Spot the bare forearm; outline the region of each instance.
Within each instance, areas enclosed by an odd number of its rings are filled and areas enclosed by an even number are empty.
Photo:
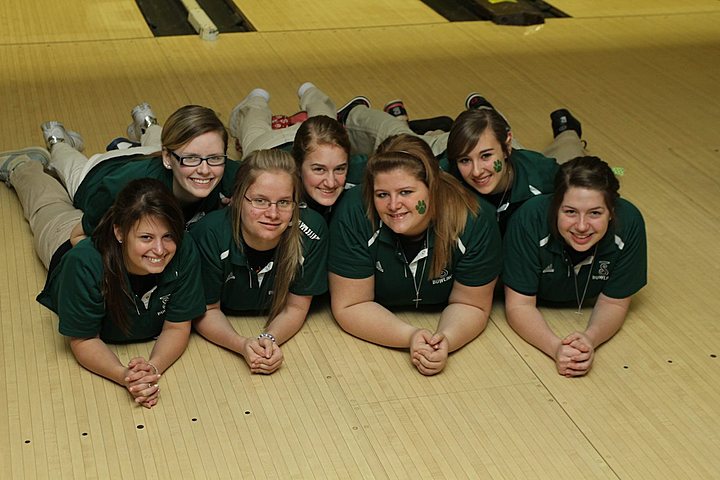
[[[247,337],[242,336],[234,329],[225,315],[219,308],[209,308],[203,316],[195,320],[193,324],[198,333],[213,343],[240,354],[243,354]]]
[[[92,338],[90,339],[72,339],[70,342],[71,349],[76,359],[82,366],[88,370],[123,386],[125,386],[125,378],[127,375],[127,368],[122,364],[118,358],[107,346],[103,341],[98,338]]]
[[[158,369],[158,373],[162,373],[166,370],[180,357],[187,347],[190,331],[189,321],[187,324],[174,326],[173,328],[164,328],[161,334],[157,339],[150,356],[149,362]]]
[[[591,314],[585,333],[593,343],[593,346],[596,348],[614,336],[624,323],[630,303],[630,298],[618,300],[600,297],[597,302]]]
[[[391,312],[377,303],[370,301],[343,308],[339,311],[333,307],[333,313],[338,322],[345,331],[359,338],[381,345],[399,348],[406,348],[410,346],[411,337],[418,329],[404,322]]]
[[[437,332],[444,334],[448,341],[449,351],[454,351],[462,347],[475,338],[484,330],[487,324],[488,317],[488,313],[479,308],[469,305],[457,303],[450,304],[443,310],[438,327]]]
[[[536,306],[526,306],[506,307],[506,314],[508,322],[515,332],[527,342],[539,349],[549,356],[554,358],[555,354],[561,343],[561,339],[553,332]]]
[[[311,298],[307,302],[300,305],[289,305],[277,316],[272,320],[265,330],[266,332],[272,334],[279,346],[291,338],[300,330],[304,323],[307,316]]]

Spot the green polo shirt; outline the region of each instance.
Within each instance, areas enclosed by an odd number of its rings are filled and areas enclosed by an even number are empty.
[[[149,157],[138,155],[112,158],[102,162],[95,166],[82,181],[76,193],[73,201],[75,207],[83,211],[82,225],[85,232],[89,234],[93,231],[106,211],[112,206],[118,193],[132,180],[140,178],[152,178],[160,181],[172,192],[173,178],[172,171],[164,167],[161,157]],[[222,179],[211,193],[206,197],[198,201],[195,216],[199,217],[210,211],[218,209],[222,206],[221,199],[232,195],[236,175],[239,168],[239,162],[228,159]],[[195,219],[185,219],[189,225]]]
[[[165,321],[178,322],[189,321],[205,312],[205,305],[200,275],[200,260],[192,238],[185,236],[173,259],[161,274],[156,288],[141,296],[133,295],[132,301],[128,298],[127,315],[130,320],[130,331],[125,333],[117,327],[108,318],[102,291],[103,265],[101,256],[90,238],[84,239],[65,254],[59,264],[49,275],[44,288],[36,300],[57,314],[59,318],[59,332],[67,337],[90,338],[98,336],[105,342],[123,342],[147,340],[159,335]],[[132,292],[128,279],[127,290]]]
[[[368,156],[361,154],[352,154],[348,160],[348,166],[345,189],[349,189],[355,186],[362,184],[364,181],[365,170],[368,160]]]
[[[563,250],[564,240],[553,237],[548,224],[548,213],[552,199],[550,195],[544,195],[527,201],[511,219],[504,240],[505,263],[503,273],[504,284],[517,292],[550,302],[567,303],[577,302],[577,298],[582,298],[587,283],[586,298],[593,298],[602,293],[609,297],[620,299],[633,295],[647,283],[647,251],[645,227],[642,215],[634,205],[623,199],[618,199],[615,216],[606,233],[597,245],[597,252],[594,259],[585,261],[575,280],[573,266]]]
[[[536,151],[520,149],[513,149],[510,158],[514,171],[513,182],[507,194],[507,198],[503,198],[501,203],[496,207],[497,214],[496,218],[500,225],[501,233],[505,232],[509,218],[524,202],[535,196],[554,192],[554,180],[559,167],[555,159],[549,158]],[[438,157],[442,169],[451,173],[469,189],[481,197],[488,197],[479,193],[466,183],[455,166],[451,168],[446,152]]]
[[[501,242],[493,208],[481,199],[481,207],[476,218],[468,212],[467,223],[453,251],[451,264],[444,269],[439,277],[430,279],[424,268],[431,268],[435,237],[432,228],[428,230],[427,249],[406,263],[398,237],[391,229],[377,221],[379,228],[373,230],[372,225],[365,215],[360,188],[348,191],[333,217],[330,229],[331,234],[328,270],[345,278],[362,279],[374,276],[374,301],[385,306],[415,306],[415,298],[420,298],[419,305],[429,305],[447,303],[454,281],[470,287],[485,285],[497,277],[502,269]]]
[[[202,278],[205,291],[205,300],[208,305],[221,301],[221,308],[227,312],[257,311],[266,309],[270,306],[275,273],[271,263],[259,273],[248,267],[247,260],[240,247],[235,244],[232,233],[231,208],[209,213],[191,230],[191,234],[196,240],[202,261]],[[301,267],[290,289],[291,293],[301,296],[315,296],[327,292],[327,253],[328,243],[327,226],[321,216],[311,209],[303,208],[300,212],[300,229],[302,233],[303,254]]]

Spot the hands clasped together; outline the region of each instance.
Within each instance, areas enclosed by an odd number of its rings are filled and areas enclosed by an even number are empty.
[[[159,387],[158,382],[161,376],[156,367],[142,357],[135,357],[128,362],[127,370],[127,374],[124,380],[127,390],[134,398],[135,402],[149,409],[156,405],[159,397]]]
[[[573,332],[562,339],[560,344],[554,355],[557,370],[559,374],[568,377],[580,376],[584,375],[590,370],[594,357],[595,349],[587,334],[580,332]]]
[[[426,329],[419,329],[411,336],[410,352],[413,365],[424,375],[434,375],[440,372],[445,366],[448,358],[449,350],[448,342],[444,334],[440,333],[433,333]]]
[[[263,374],[270,374],[277,370],[281,365],[283,361],[283,354],[279,346],[269,338],[247,338],[245,345],[241,352],[252,373]]]

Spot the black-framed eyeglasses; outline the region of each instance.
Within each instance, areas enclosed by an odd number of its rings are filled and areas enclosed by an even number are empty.
[[[179,155],[172,150],[168,150],[171,155],[179,162],[181,166],[196,167],[200,165],[205,160],[209,166],[221,166],[225,164],[227,159],[227,155],[213,155],[205,157],[202,157],[198,155]]]
[[[269,206],[275,205],[279,211],[291,211],[295,205],[295,201],[285,200],[280,200],[273,202],[263,198],[249,198],[244,195],[245,200],[251,203],[252,206],[257,209],[265,210],[271,207]]]

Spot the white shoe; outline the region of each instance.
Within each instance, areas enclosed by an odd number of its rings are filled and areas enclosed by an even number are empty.
[[[66,130],[63,124],[57,121],[47,121],[42,124],[41,127],[47,149],[50,150],[53,145],[61,142],[66,143],[75,149],[81,152],[84,150],[84,141],[82,137],[78,132]]]
[[[142,134],[152,125],[157,125],[158,123],[157,119],[151,107],[148,103],[143,102],[133,107],[131,114],[133,121],[127,128],[128,138],[136,142],[140,142]]]

